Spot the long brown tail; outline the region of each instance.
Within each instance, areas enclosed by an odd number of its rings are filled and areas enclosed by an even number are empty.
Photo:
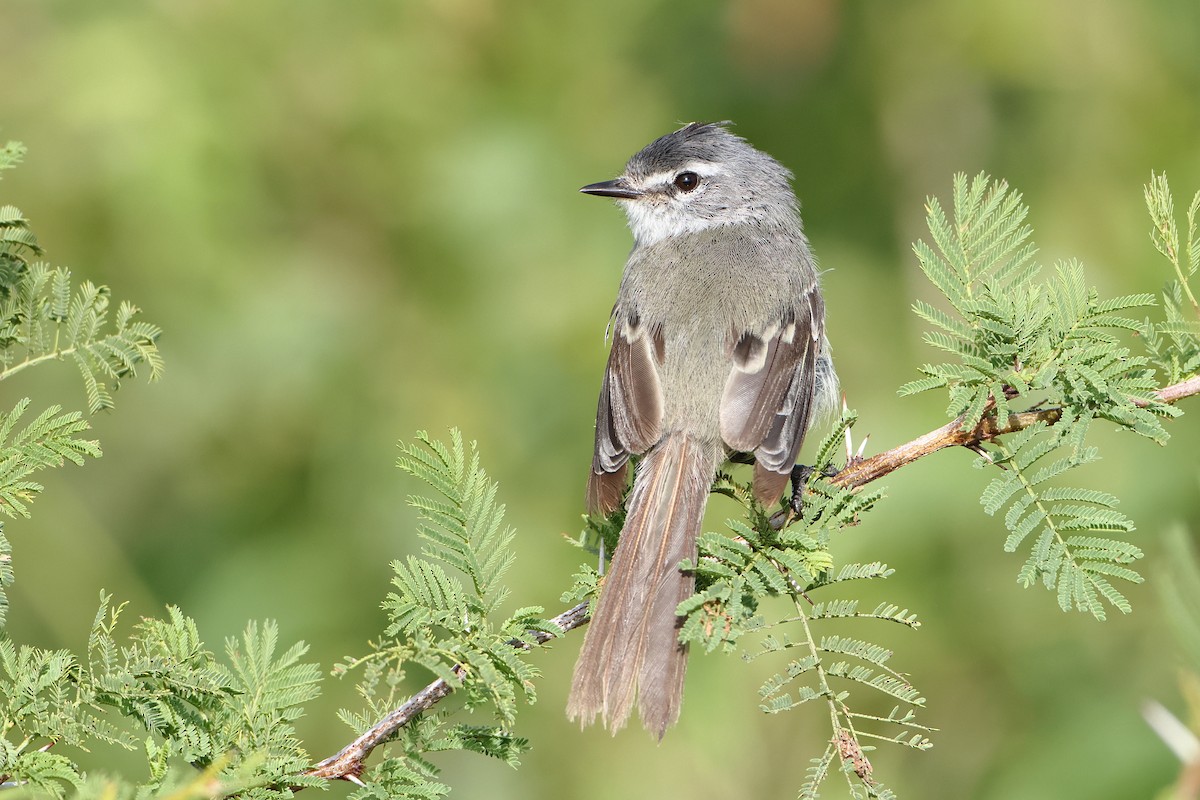
[[[696,557],[696,543],[716,463],[706,447],[683,434],[672,434],[653,448],[639,465],[624,528],[576,665],[567,710],[568,717],[589,725],[598,714],[613,733],[626,725],[636,697],[639,715],[645,728],[660,737],[679,716],[686,664],[686,648],[678,643],[679,618],[675,615],[676,606],[694,592],[694,577],[677,569],[681,560]]]

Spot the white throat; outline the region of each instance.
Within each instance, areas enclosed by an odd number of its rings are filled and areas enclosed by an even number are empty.
[[[668,206],[649,206],[636,200],[621,201],[628,219],[629,225],[638,246],[647,246],[671,237],[689,234],[729,224],[750,221],[749,215],[732,215],[719,219],[708,218],[681,212],[679,208]]]

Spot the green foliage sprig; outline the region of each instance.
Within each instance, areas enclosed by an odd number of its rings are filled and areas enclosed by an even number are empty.
[[[22,161],[27,151],[23,143],[10,140],[0,147],[0,172],[14,167]],[[0,174],[0,178],[4,177]]]
[[[901,387],[902,395],[943,387],[949,391],[948,413],[970,431],[988,414],[1004,424],[1019,403],[1028,408],[1057,408],[1061,413],[1056,425],[1037,424],[981,450],[978,466],[996,466],[1005,471],[986,486],[980,501],[989,515],[1008,507],[1003,519],[1010,533],[1004,548],[1011,552],[1028,540],[1033,543],[1018,580],[1027,587],[1038,581],[1056,591],[1061,608],[1085,610],[1102,620],[1106,614],[1102,599],[1126,614],[1131,605],[1110,579],[1140,582],[1142,577],[1128,566],[1143,555],[1137,547],[1110,534],[1131,533],[1134,524],[1114,508],[1118,500],[1109,493],[1061,485],[1058,477],[1099,457],[1096,448],[1084,444],[1092,422],[1100,419],[1162,444],[1169,437],[1159,418],[1181,413],[1156,398],[1157,379],[1146,357],[1134,355],[1118,333],[1141,333],[1146,325],[1124,313],[1154,304],[1153,295],[1137,294],[1101,300],[1096,291],[1087,288],[1082,267],[1075,261],[1057,263],[1052,277],[1043,281],[1021,197],[1003,183],[979,174],[972,182],[961,174],[955,177],[952,221],[934,198],[926,205],[933,246],[920,241],[914,246],[922,271],[949,302],[953,314],[918,300],[913,311],[933,326],[924,339],[957,360],[921,368],[926,377]]]
[[[466,711],[487,711],[495,722],[483,725],[450,724],[446,712],[421,715],[406,724],[391,754],[364,776],[367,785],[353,796],[358,800],[374,797],[432,798],[443,795],[449,788],[434,780],[438,772],[424,754],[445,750],[467,750],[500,759],[515,767],[529,742],[512,734],[520,701],[535,702],[534,682],[539,673],[513,641],[535,630],[559,636],[563,630],[542,618],[542,607],[521,607],[502,617],[499,611],[510,593],[502,581],[513,562],[513,530],[503,524],[504,506],[496,502],[497,487],[480,465],[475,444],[467,449],[459,432],[452,429],[449,445],[418,432],[416,445],[402,444],[398,467],[434,489],[438,497],[410,496],[407,503],[421,513],[417,533],[423,544],[422,555],[393,562],[395,591],[384,602],[390,625],[369,656],[349,659],[335,671],[340,674],[361,666],[365,674],[357,689],[368,705],[364,712],[341,711],[341,719],[361,734],[395,707],[408,666],[419,665],[457,692]]]
[[[85,281],[73,289],[69,270],[32,260],[45,254],[22,213],[13,205],[0,205],[0,381],[24,370],[51,360],[73,360],[80,372],[86,389],[89,414],[113,406],[112,392],[123,378],[136,376],[139,367],[146,364],[151,382],[160,379],[165,367],[156,344],[162,329],[137,318],[138,307],[126,302],[120,303],[109,331],[110,289]],[[10,168],[20,161],[24,147],[12,142],[0,150],[0,169]]]
[[[1200,213],[1200,191],[1195,194],[1186,212],[1187,233],[1185,242],[1181,245],[1173,198],[1166,176],[1153,174],[1145,189],[1145,198],[1152,222],[1151,239],[1155,247],[1170,263],[1176,277],[1167,283],[1161,295],[1165,320],[1156,323],[1146,320],[1141,331],[1154,364],[1170,385],[1200,373],[1200,305],[1189,282],[1200,268],[1200,240],[1197,233],[1198,217]]]
[[[88,414],[113,407],[113,394],[122,379],[135,377],[144,365],[152,382],[163,375],[163,361],[157,345],[161,328],[138,318],[138,308],[124,301],[110,321],[110,289],[87,281],[73,287],[69,270],[33,260],[45,254],[23,214],[13,205],[0,205],[0,382],[32,367],[61,360],[74,361],[84,383]],[[0,419],[0,512],[10,517],[29,517],[28,505],[44,488],[30,477],[41,470],[102,456],[99,442],[78,436],[90,428],[81,411],[64,411],[59,403],[49,406],[23,427],[18,426],[32,402],[25,397]],[[0,527],[0,629],[5,623],[7,608],[6,588],[13,580],[8,544]],[[0,149],[0,172],[19,164],[26,150],[18,143],[10,142]]]
[[[50,651],[0,640],[0,773],[36,794],[60,798],[72,791],[77,797],[156,796],[181,783],[180,770],[189,765],[210,770],[207,795],[239,794],[262,799],[291,795],[292,787],[319,783],[300,775],[309,760],[296,738],[293,725],[304,703],[317,696],[320,674],[315,665],[300,662],[307,648],[302,642],[278,654],[278,630],[274,623],[249,624],[240,639],[226,640],[226,664],[204,647],[194,622],[172,607],[165,620],[143,619],[123,645],[114,638],[123,607],[112,607],[109,595],[103,595],[88,639],[87,658],[80,660],[66,650]],[[88,776],[61,748],[90,749],[100,743],[144,751],[149,777],[140,785],[115,777]]]
[[[61,267],[52,269],[40,262],[25,264],[13,247],[10,264],[19,263],[14,282],[0,287],[0,381],[31,367],[52,360],[72,360],[77,367],[85,385],[89,414],[114,406],[112,392],[122,379],[136,376],[139,365],[146,364],[151,381],[159,380],[163,372],[163,361],[156,345],[162,329],[137,318],[138,307],[123,302],[118,308],[109,333],[105,331],[110,311],[109,288],[86,281],[72,291],[69,271]],[[0,268],[3,264],[3,245],[0,245]]]
[[[917,723],[911,708],[923,707],[924,699],[903,674],[888,665],[893,652],[884,646],[841,632],[844,624],[872,620],[896,623],[915,630],[920,625],[913,613],[884,602],[870,610],[860,609],[858,600],[836,597],[836,589],[856,581],[884,580],[894,573],[885,563],[847,564],[836,570],[829,548],[832,535],[858,522],[883,496],[883,490],[857,491],[836,487],[821,475],[830,469],[833,456],[857,417],[848,411],[818,448],[801,515],[779,530],[772,522],[773,515],[756,503],[751,486],[723,473],[713,490],[734,499],[746,512],[746,520],[728,520],[729,534],[703,533],[699,542],[699,560],[682,565],[697,575],[697,594],[680,604],[677,612],[686,618],[679,638],[706,651],[739,649],[745,634],[764,633],[757,648],[745,648],[746,660],[782,655],[787,659],[783,669],[765,680],[759,691],[762,711],[775,714],[812,703],[824,703],[832,726],[825,750],[814,759],[799,797],[813,799],[833,771],[843,772],[852,796],[890,798],[894,795],[875,777],[867,754],[874,749],[871,741],[885,741],[923,750],[933,746],[925,734],[931,730]],[[897,704],[885,715],[862,712],[850,704],[851,689],[862,687]],[[866,729],[869,725],[894,729],[886,734]],[[778,610],[770,610],[774,599],[783,600]]]
[[[263,799],[290,796],[297,787],[323,784],[303,774],[310,761],[297,740],[293,724],[305,703],[316,696],[320,674],[315,665],[301,662],[307,648],[301,642],[280,653],[275,623],[249,624],[241,638],[227,640],[223,662],[203,645],[194,622],[172,607],[165,620],[143,619],[122,642],[115,637],[122,610],[103,592],[84,655],[17,644],[0,630],[0,781],[20,785],[23,796],[146,800],[153,797],[208,798],[232,795]],[[28,369],[57,361],[72,361],[82,376],[89,414],[113,407],[113,390],[144,368],[152,382],[162,376],[163,364],[157,345],[161,329],[139,319],[137,307],[124,302],[111,314],[109,289],[86,282],[73,286],[69,271],[38,261],[45,253],[21,212],[12,205],[0,205],[0,380],[10,379]],[[10,517],[29,517],[29,503],[43,488],[30,478],[38,471],[101,456],[99,443],[79,436],[90,427],[83,414],[53,403],[27,422],[31,400],[25,397],[0,417],[0,511]],[[108,746],[140,751],[146,756],[147,777],[140,782],[96,772],[85,774],[73,752]],[[8,610],[4,590],[13,580],[10,545],[0,532],[0,629]],[[0,149],[0,171],[13,167],[25,155],[23,146],[11,142]]]
[[[275,623],[249,624],[240,638],[226,640],[223,660],[206,648],[194,622],[174,607],[164,619],[143,619],[121,643],[116,634],[122,610],[103,593],[83,657],[14,644],[0,633],[0,779],[18,783],[32,796],[143,800],[240,796],[264,800],[290,797],[297,789],[327,785],[296,737],[294,722],[320,690],[317,666],[301,661],[308,648],[301,642],[281,651]],[[390,730],[394,752],[365,773],[361,762],[343,776],[361,785],[355,798],[437,798],[448,792],[429,756],[447,750],[469,750],[517,765],[529,742],[511,732],[520,701],[533,702],[537,670],[526,661],[527,641],[541,642],[583,622],[581,612],[560,624],[540,618],[541,608],[523,607],[499,616],[509,592],[503,581],[512,563],[512,529],[503,525],[503,508],[472,444],[468,452],[457,430],[446,445],[420,433],[417,445],[402,445],[401,468],[431,485],[440,496],[409,498],[421,514],[422,556],[395,563],[395,590],[385,602],[390,624],[370,655],[344,663],[334,672],[363,667],[358,691],[367,704],[362,712],[342,711],[339,716],[358,731],[365,731],[413,703],[402,703],[404,671],[415,664],[440,677],[426,705]],[[87,774],[64,748],[89,749],[111,745],[144,753],[148,776],[139,782],[98,773]],[[422,713],[453,690],[462,701],[456,709]],[[453,715],[485,712],[494,720],[490,725],[456,722]]]

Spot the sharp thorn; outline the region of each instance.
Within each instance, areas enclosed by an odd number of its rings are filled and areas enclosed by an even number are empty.
[[[1183,764],[1195,763],[1200,754],[1200,741],[1192,731],[1174,715],[1157,701],[1147,699],[1142,706],[1142,715],[1147,724]]]
[[[964,445],[965,447],[975,453],[988,462],[994,464],[995,462],[990,453],[978,443],[972,443]]]

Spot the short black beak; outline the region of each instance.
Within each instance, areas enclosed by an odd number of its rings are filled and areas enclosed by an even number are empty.
[[[578,190],[585,194],[622,199],[635,199],[641,197],[643,193],[632,187],[626,178],[622,177],[611,180],[587,185]]]

